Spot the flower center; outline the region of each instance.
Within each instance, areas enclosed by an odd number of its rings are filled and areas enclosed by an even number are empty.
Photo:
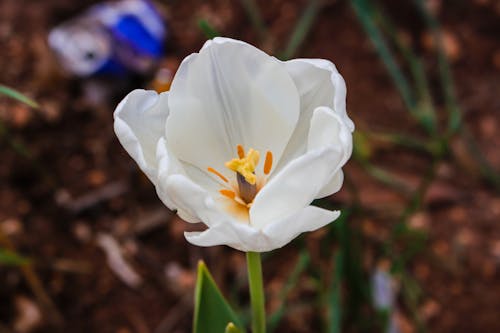
[[[231,170],[237,172],[238,176],[242,177],[244,181],[251,185],[255,185],[256,181],[255,169],[259,161],[260,157],[260,152],[251,148],[248,152],[246,156],[245,155],[242,145],[238,145],[237,148],[239,157],[231,160],[225,163],[226,167]]]
[[[260,155],[259,151],[250,148],[246,154],[242,145],[237,145],[237,151],[238,157],[226,162],[225,166],[232,171],[236,172],[236,176],[237,184],[234,184],[230,189],[226,188],[219,190],[219,193],[224,196],[247,208],[250,207],[256,195],[264,183],[271,170],[273,161],[273,157],[271,152],[267,150],[263,169],[264,177],[259,178],[255,171],[260,159]],[[218,177],[226,183],[229,183],[228,179],[218,171],[210,167],[206,170]]]

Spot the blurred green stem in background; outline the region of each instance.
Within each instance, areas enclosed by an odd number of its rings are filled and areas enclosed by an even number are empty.
[[[212,39],[218,36],[220,36],[219,32],[207,21],[205,19],[201,19],[199,20],[198,21],[198,26],[202,31],[207,39]]]
[[[341,284],[343,280],[343,276],[344,274],[343,270],[344,262],[344,250],[341,248],[334,253],[333,260],[334,274],[330,288],[329,297],[329,301],[330,305],[328,308],[329,333],[341,333],[342,329],[342,291]]]
[[[28,105],[29,106],[33,108],[39,108],[39,105],[34,101],[28,97],[16,90],[8,87],[4,85],[0,84],[0,94],[2,94],[6,96],[11,98]]]
[[[31,160],[33,159],[32,154],[28,148],[22,143],[21,142],[14,139],[8,130],[2,122],[0,120],[0,137],[4,137],[6,141],[9,146],[19,155],[27,159]]]
[[[264,293],[263,282],[262,267],[260,253],[254,252],[247,252],[246,256],[247,258],[247,264],[249,284],[251,304],[252,314],[252,333],[266,333],[266,328],[265,299]]]
[[[408,81],[400,68],[391,51],[382,33],[375,23],[375,9],[369,0],[351,0],[351,4],[359,20],[379,55],[380,58],[385,66],[404,102],[408,110],[415,118],[419,119],[419,116],[417,112],[417,102],[412,89]],[[430,132],[435,131],[434,124],[421,121],[421,124]]]
[[[447,127],[445,131],[439,131],[437,124],[436,110],[422,61],[416,54],[403,40],[387,15],[371,0],[351,0],[352,7],[390,75],[408,110],[432,138],[427,150],[432,156],[442,159],[449,153],[449,142],[458,133],[466,143],[468,151],[478,166],[481,176],[498,190],[500,190],[500,175],[489,163],[462,122],[462,112],[455,93],[450,65],[444,50],[441,31],[438,21],[430,12],[422,0],[413,0],[414,3],[429,29],[433,35],[437,51],[438,71],[447,117]],[[395,56],[384,38],[384,32],[406,62],[413,80],[413,87],[398,64]],[[373,172],[373,168],[369,167],[369,163],[364,163],[365,169],[376,178],[384,182],[388,180],[384,175],[380,176],[380,172]]]
[[[32,159],[32,155],[27,147],[21,143],[13,139],[8,130],[0,119],[0,136],[5,138],[7,142],[11,147],[15,151],[20,155],[28,159]],[[18,101],[27,105],[33,108],[39,108],[38,103],[16,90],[7,86],[0,84],[0,94]]]
[[[352,227],[349,220],[351,220],[354,214],[360,214],[359,207],[354,206],[343,211],[341,216],[336,221],[330,225],[330,231],[325,239],[323,243],[328,256],[328,260],[331,264],[328,273],[320,271],[323,288],[322,296],[322,302],[327,309],[325,322],[326,326],[325,332],[332,333],[338,333],[343,331],[343,323],[348,322],[352,322],[356,327],[353,331],[365,331],[362,326],[367,323],[367,319],[362,309],[370,303],[369,289],[367,279],[362,267],[362,262],[360,242],[361,236],[358,230]],[[336,249],[332,251],[331,244],[338,244]],[[327,208],[333,208],[333,205],[328,205]],[[349,297],[343,297],[345,292]],[[373,327],[370,327],[370,331],[373,331]]]
[[[313,24],[316,20],[320,8],[320,4],[319,0],[309,0],[309,1],[302,15],[298,20],[292,32],[287,45],[283,53],[279,58],[286,60],[293,58],[309,33],[311,29]]]
[[[413,117],[418,120],[422,127],[430,134],[435,134],[437,130],[436,121],[431,102],[428,98],[420,99],[415,93],[421,91],[425,93],[426,89],[424,82],[425,74],[423,74],[423,69],[417,57],[413,55],[406,48],[402,42],[397,43],[410,64],[411,70],[417,82],[418,89],[414,89],[411,85],[398,64],[386,41],[382,32],[377,26],[377,21],[384,21],[386,29],[392,26],[376,8],[372,2],[368,0],[351,0],[352,6],[356,13],[359,20],[379,55],[403,100],[408,110]],[[393,32],[391,37],[396,38],[395,32]]]
[[[275,331],[282,318],[286,312],[286,298],[287,296],[297,284],[300,276],[310,263],[310,257],[306,249],[302,249],[300,253],[296,263],[283,288],[279,294],[280,305],[276,311],[270,315],[268,329],[269,333],[271,333]]]
[[[412,77],[414,86],[412,89],[415,93],[416,99],[416,117],[423,127],[428,130],[431,135],[436,136],[437,124],[436,113],[433,102],[426,73],[422,61],[417,55],[400,36],[396,28],[388,16],[384,14],[381,8],[373,11],[373,16],[374,22],[378,23],[383,31],[389,36],[391,41],[407,63]]]
[[[4,265],[13,266],[20,266],[29,263],[28,259],[20,255],[15,252],[0,247],[0,266]]]
[[[32,167],[38,171],[42,175],[44,180],[51,184],[55,183],[53,176],[48,173],[47,169],[43,166],[37,161],[28,147],[20,141],[15,139],[8,129],[0,119],[0,137],[5,139],[6,143],[10,146],[12,150],[22,157],[26,159],[31,163]],[[25,104],[31,107],[36,109],[40,108],[39,104],[23,94],[16,90],[0,84],[0,95],[4,95],[15,100]]]
[[[445,138],[449,140],[454,134],[459,133],[467,145],[469,152],[477,162],[481,175],[500,192],[500,173],[494,169],[481,151],[468,129],[462,121],[462,111],[456,96],[450,66],[444,50],[441,29],[438,21],[430,12],[426,7],[425,3],[421,0],[414,0],[418,9],[431,31],[437,48],[438,65],[439,75],[444,97],[445,105],[448,117],[448,124],[447,131]]]
[[[24,278],[31,289],[43,311],[47,317],[48,321],[55,325],[59,325],[63,322],[63,318],[59,312],[43,286],[43,285],[34,268],[32,263],[29,260],[23,263],[19,262],[18,265]],[[3,252],[17,255],[14,245],[0,227],[0,247],[4,248]]]
[[[255,0],[239,0],[247,13],[253,27],[257,32],[259,36],[260,42],[265,41],[269,36],[268,31],[258,7]]]
[[[455,94],[452,75],[451,74],[450,66],[444,50],[441,30],[437,20],[426,7],[425,3],[421,0],[413,0],[429,28],[433,34],[434,39],[437,50],[439,74],[443,91],[446,108],[448,112],[448,127],[449,135],[452,135],[460,129],[461,125],[461,110]]]

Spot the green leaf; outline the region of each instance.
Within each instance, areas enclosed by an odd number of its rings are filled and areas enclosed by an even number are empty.
[[[193,333],[221,333],[225,332],[234,333],[244,333],[239,319],[234,312],[221,293],[204,262],[200,261],[198,265],[198,273],[195,294],[195,303],[193,329]]]
[[[3,263],[3,265],[18,266],[23,265],[28,263],[30,261],[26,258],[21,256],[16,253],[15,252],[0,248],[0,267]]]
[[[2,94],[9,97],[26,104],[34,108],[38,108],[39,106],[36,102],[16,90],[0,84],[0,94]]]

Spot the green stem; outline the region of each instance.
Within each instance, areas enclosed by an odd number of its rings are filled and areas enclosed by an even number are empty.
[[[252,333],[266,333],[266,328],[265,299],[263,286],[262,269],[260,253],[254,252],[247,252],[247,264],[249,284],[252,313]]]

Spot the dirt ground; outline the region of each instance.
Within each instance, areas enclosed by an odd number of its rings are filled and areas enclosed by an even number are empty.
[[[58,65],[46,44],[48,29],[88,7],[93,1],[48,0],[44,1],[1,0],[0,5],[0,82],[24,92],[42,105],[38,111],[0,96],[0,119],[10,133],[0,139],[0,227],[12,246],[21,254],[33,259],[32,270],[0,265],[0,333],[15,332],[189,332],[191,328],[192,300],[197,260],[203,258],[227,296],[243,305],[247,303],[244,254],[226,247],[200,248],[187,244],[182,233],[191,227],[163,207],[150,183],[118,143],[113,131],[113,108],[128,90],[138,87],[148,87],[149,81],[107,82],[105,88],[60,75]],[[480,178],[473,162],[463,154],[463,143],[458,139],[451,144],[453,152],[436,166],[436,175],[424,195],[422,207],[409,216],[409,226],[426,234],[423,248],[404,266],[423,292],[414,310],[429,332],[500,332],[500,228],[500,198],[492,185]],[[500,171],[500,7],[495,0],[447,1],[432,0],[446,35],[447,47],[464,120],[488,161]],[[426,136],[407,112],[386,71],[346,1],[325,1],[311,32],[296,56],[332,59],[345,79],[348,87],[348,112],[360,130]],[[352,213],[345,222],[358,233],[362,244],[361,264],[365,273],[383,265],[389,259],[380,246],[389,236],[406,201],[403,195],[372,178],[360,164],[351,160],[346,168],[346,186],[329,201],[337,208],[352,207],[355,196],[363,208]],[[260,43],[239,1],[175,1],[163,1],[159,6],[170,24],[167,57],[172,64],[200,48],[205,39],[196,21],[203,17],[225,36]],[[294,268],[301,246],[309,249],[313,266],[308,273],[328,268],[324,253],[332,253],[340,246],[335,241],[318,250],[316,242],[329,232],[326,227],[263,257],[269,310],[275,310],[279,293]],[[319,293],[304,273],[288,297],[289,311],[278,326],[278,332],[322,332],[325,313],[316,306]],[[428,154],[381,143],[371,148],[372,162],[395,174],[414,190],[432,162]],[[269,51],[282,50],[296,20],[306,6],[306,1],[258,1],[273,38],[260,46]],[[395,1],[382,1],[408,39],[423,57],[430,73],[436,73],[436,63],[423,24],[410,5]],[[118,245],[140,278],[132,281],[118,277],[108,265],[104,247]],[[399,306],[398,317],[401,332],[418,332],[418,327],[407,304]],[[347,332],[373,332],[377,329],[361,328],[344,319]],[[23,143],[29,151],[26,156],[9,145],[9,140]],[[438,87],[437,78],[430,74],[432,86]],[[343,294],[347,303],[353,292]],[[25,276],[39,278],[38,284]]]

